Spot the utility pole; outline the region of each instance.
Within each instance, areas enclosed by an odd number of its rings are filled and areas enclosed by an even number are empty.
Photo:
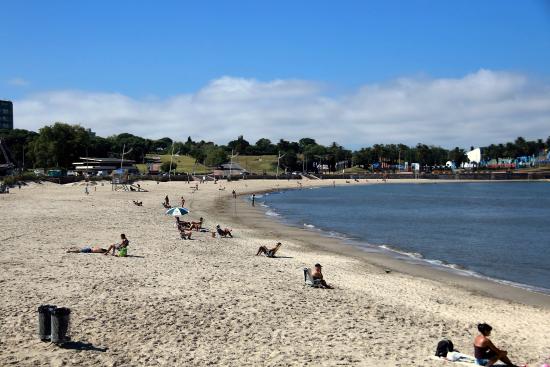
[[[277,169],[276,176],[278,180],[279,171],[280,159],[284,157],[286,154],[286,153],[281,155],[280,151],[279,150],[278,157]]]
[[[231,179],[232,175],[232,170],[233,158],[238,156],[239,154],[240,153],[234,154],[234,150],[232,148],[230,159],[230,172],[229,176]]]
[[[170,163],[168,177],[169,182],[171,179],[171,172],[173,160],[174,152],[174,144],[172,144],[172,150]]]

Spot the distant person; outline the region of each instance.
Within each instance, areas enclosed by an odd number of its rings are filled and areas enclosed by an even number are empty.
[[[319,282],[323,288],[331,289],[334,288],[327,284],[323,277],[322,270],[322,266],[318,263],[314,265],[314,270],[312,273],[312,277],[314,280]]]
[[[216,226],[216,230],[218,234],[222,237],[226,237],[228,236],[232,238],[231,230],[227,228],[222,229],[219,224]]]
[[[480,335],[476,336],[474,340],[474,356],[476,360],[476,364],[483,366],[492,366],[499,360],[503,362],[508,366],[515,366],[507,356],[507,351],[501,350],[496,347],[489,338],[492,330],[491,326],[485,323],[477,325]]]
[[[89,195],[88,185],[86,185],[85,188],[85,194],[88,195]]]
[[[169,198],[168,195],[166,195],[164,201],[165,206],[170,206]]]
[[[201,216],[198,222],[191,221],[190,231],[191,230],[195,229],[193,230],[199,231],[202,227],[203,221],[204,221],[202,217]]]
[[[232,195],[235,200],[237,196],[236,194],[236,191],[234,190],[232,190]]]
[[[133,200],[133,203],[137,206],[141,206],[143,205],[142,201],[139,201]]]
[[[183,196],[181,198],[181,206],[184,207],[185,205],[185,200]]]
[[[254,208],[255,204],[255,194],[253,194],[252,197],[252,205]]]
[[[67,253],[106,253],[107,251],[108,250],[100,247],[89,247],[79,248],[73,247],[69,249],[68,248]]]
[[[110,245],[106,252],[103,254],[106,255],[111,251],[113,256],[115,255],[115,250],[121,250],[128,247],[129,243],[129,241],[126,237],[125,234],[120,234],[121,242]]]
[[[277,252],[282,245],[281,242],[278,242],[274,248],[269,249],[265,246],[260,246],[257,252],[256,256],[259,256],[260,254],[264,254],[268,257],[275,257],[276,252]]]

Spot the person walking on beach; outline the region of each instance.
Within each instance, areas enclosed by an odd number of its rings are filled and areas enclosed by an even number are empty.
[[[182,195],[181,200],[181,205],[183,208],[185,204],[185,200]]]
[[[234,190],[233,189],[232,194],[233,198],[236,199],[237,195],[236,196],[236,191]]]
[[[252,205],[254,208],[255,204],[255,194],[253,194],[252,197]]]
[[[482,323],[477,326],[480,333],[474,340],[474,356],[476,360],[476,364],[483,366],[492,366],[499,360],[503,362],[508,366],[515,366],[507,356],[507,351],[498,349],[491,341],[489,338],[492,330],[491,326],[485,323]]]
[[[329,289],[333,289],[333,287],[327,284],[325,280],[323,279],[322,268],[321,264],[317,263],[318,264],[315,264],[313,273],[312,274],[312,278],[315,280],[313,281],[318,280],[322,287],[325,288]]]
[[[170,206],[169,199],[168,195],[166,195],[164,201],[165,207],[169,207]]]

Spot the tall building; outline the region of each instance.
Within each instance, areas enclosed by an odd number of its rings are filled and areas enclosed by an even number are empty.
[[[13,129],[13,105],[11,101],[6,101],[0,100],[0,129]]]

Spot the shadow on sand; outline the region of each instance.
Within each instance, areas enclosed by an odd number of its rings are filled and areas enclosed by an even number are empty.
[[[71,341],[72,342],[67,342],[60,345],[61,348],[66,349],[76,350],[89,351],[106,352],[109,348],[105,348],[97,347],[90,343],[83,342]]]

